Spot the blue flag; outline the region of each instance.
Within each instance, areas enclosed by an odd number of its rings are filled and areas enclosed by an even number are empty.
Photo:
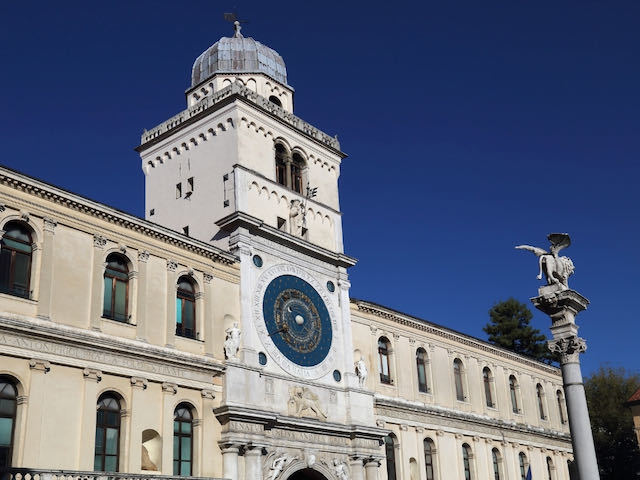
[[[526,476],[526,480],[532,480],[532,475],[530,466],[529,465]]]

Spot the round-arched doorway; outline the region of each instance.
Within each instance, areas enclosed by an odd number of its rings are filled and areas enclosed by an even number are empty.
[[[306,468],[295,472],[289,476],[287,480],[327,480],[326,477],[319,472],[310,468]]]

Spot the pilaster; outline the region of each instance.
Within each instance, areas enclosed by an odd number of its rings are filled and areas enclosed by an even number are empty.
[[[173,439],[174,429],[173,425],[175,402],[175,396],[179,388],[176,384],[166,382],[161,385],[162,391],[162,410],[163,414],[162,419],[162,438],[163,436],[162,451],[161,470],[163,474],[173,474]]]
[[[104,248],[107,242],[105,238],[96,234],[93,238],[93,255],[91,279],[91,293],[90,316],[89,320],[91,329],[96,330],[100,330],[100,323],[102,315],[104,285],[103,280],[105,264],[104,259]]]
[[[90,439],[95,437],[96,419],[96,407],[98,399],[99,383],[102,379],[102,371],[95,369],[85,368],[82,372],[84,380],[83,385],[83,397],[81,418],[80,439]],[[94,467],[94,446],[92,442],[86,441],[81,441],[79,445],[77,461],[78,470],[91,471]]]
[[[31,466],[33,468],[46,468],[48,465],[42,465],[40,453],[44,439],[43,420],[48,414],[46,408],[47,404],[46,399],[47,389],[47,374],[52,369],[48,361],[37,359],[32,359],[29,361],[30,373],[30,383],[29,387],[30,399],[27,415],[24,448],[23,464]]]
[[[139,340],[147,341],[148,336],[148,331],[147,318],[146,318],[148,295],[147,297],[148,285],[147,272],[149,256],[149,252],[145,250],[138,253],[138,270],[137,303],[136,319],[137,327],[136,335]]]
[[[141,453],[142,423],[139,418],[142,414],[145,408],[145,391],[147,387],[148,381],[142,377],[130,377],[131,389],[131,418],[129,424],[128,462],[124,464],[126,469],[125,471],[138,472],[141,470]]]
[[[37,317],[45,319],[50,319],[51,311],[51,303],[53,295],[54,278],[53,266],[55,229],[57,222],[50,218],[44,218],[44,233],[42,245],[42,253],[40,265],[39,292]]]
[[[176,262],[172,260],[167,260],[166,293],[166,323],[165,344],[169,347],[173,347],[175,342],[176,320],[176,305],[177,283],[177,275],[176,271],[178,266]]]
[[[204,323],[202,331],[204,332],[205,352],[206,356],[214,356],[214,330],[213,326],[215,321],[214,317],[213,292],[214,288],[213,281],[213,275],[205,273],[203,277],[204,279],[204,286],[203,290],[204,294]]]

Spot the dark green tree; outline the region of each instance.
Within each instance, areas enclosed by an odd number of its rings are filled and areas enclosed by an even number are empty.
[[[488,335],[488,341],[493,344],[549,364],[555,362],[556,358],[547,348],[545,335],[529,325],[533,315],[528,306],[510,297],[505,301],[497,302],[489,311],[490,322],[482,328]]]
[[[627,373],[623,368],[616,369],[601,366],[600,369],[587,378],[584,383],[601,480],[611,480],[632,479],[636,478],[640,469],[640,451],[637,444],[631,412],[624,404],[640,386],[640,375]]]

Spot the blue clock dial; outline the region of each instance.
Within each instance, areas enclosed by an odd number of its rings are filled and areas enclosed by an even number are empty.
[[[267,287],[263,299],[263,314],[268,334],[273,342],[286,358],[301,366],[310,367],[317,365],[325,359],[330,349],[332,340],[332,333],[330,317],[325,304],[316,290],[307,282],[297,277],[290,275],[282,275],[272,280]]]

